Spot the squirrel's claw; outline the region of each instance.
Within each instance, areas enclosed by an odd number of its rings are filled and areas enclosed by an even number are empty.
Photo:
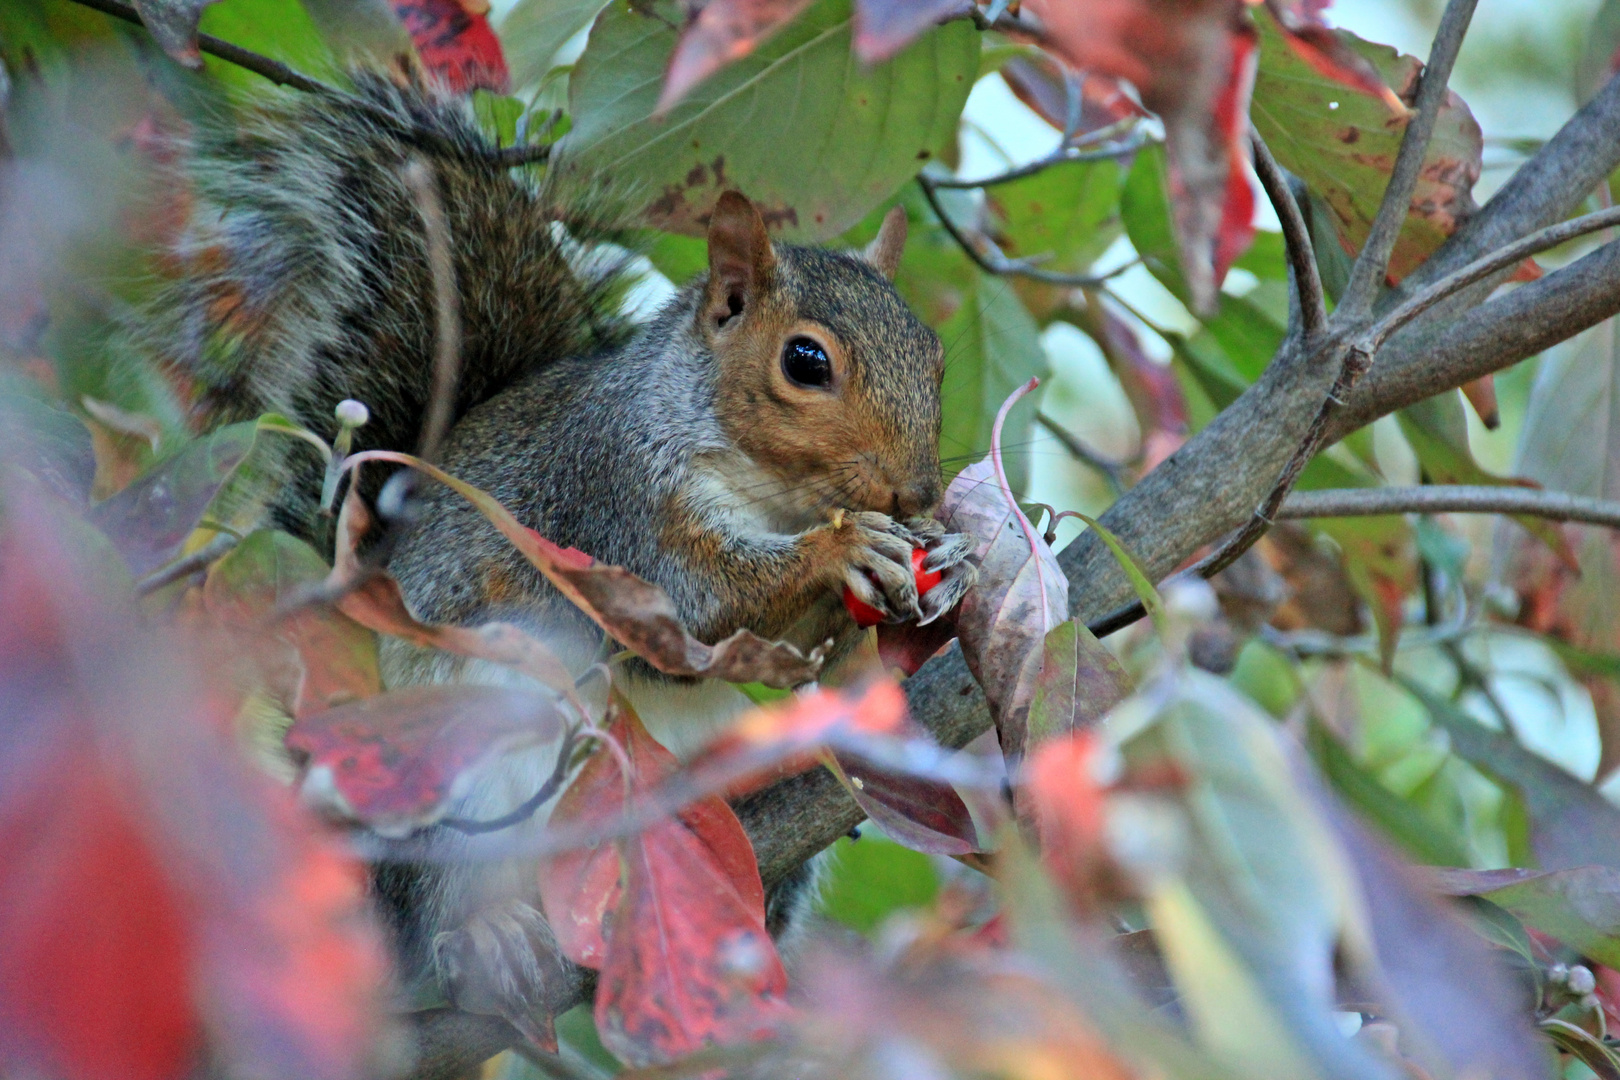
[[[920,597],[921,616],[918,620],[918,625],[927,625],[953,609],[977,581],[978,567],[962,558],[942,571],[942,580]]]
[[[855,528],[844,572],[845,582],[857,598],[886,615],[890,621],[907,621],[920,617],[919,599],[910,557],[915,544],[912,532],[907,527],[880,513],[863,511],[845,518],[845,526]]]

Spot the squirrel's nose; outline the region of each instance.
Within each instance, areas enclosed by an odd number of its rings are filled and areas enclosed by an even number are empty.
[[[923,515],[932,511],[940,499],[940,487],[937,480],[929,479],[902,484],[896,487],[894,497],[895,508],[897,512],[893,516],[900,518],[908,518]]]

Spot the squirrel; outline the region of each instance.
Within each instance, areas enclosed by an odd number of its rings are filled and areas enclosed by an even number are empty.
[[[353,94],[274,98],[230,127],[200,131],[186,159],[193,211],[169,261],[176,275],[151,308],[147,334],[163,360],[187,378],[202,426],[278,411],[307,426],[325,425],[342,399],[366,403],[373,419],[357,432],[357,448],[413,449],[433,394],[436,310],[425,223],[402,170],[425,162],[447,221],[461,329],[461,370],[440,466],[500,499],[526,526],[664,587],[695,637],[713,642],[740,628],[843,656],[863,637],[841,600],[843,587],[893,620],[930,620],[951,608],[975,580],[967,543],[930,517],[943,494],[938,446],[943,348],[892,287],[907,229],[903,210],[892,209],[869,248],[854,252],[772,243],[758,209],[739,192],[722,193],[708,221],[708,268],[638,328],[619,315],[625,260],[599,257],[616,236],[603,198],[548,171],[539,181],[496,162],[467,105],[412,82],[359,72]],[[558,972],[533,887],[533,866],[511,860],[444,867],[382,866],[375,877],[411,968],[433,969],[456,1005],[505,1016],[531,1037],[546,1030]],[[423,483],[409,497],[409,527],[397,528],[387,562],[419,617],[436,622],[514,621],[536,630],[579,670],[594,656],[601,636],[462,498]],[[638,668],[632,697],[654,735],[681,753],[682,727],[724,723],[742,698],[732,687],[663,679]],[[386,641],[382,656],[386,684],[502,679],[492,668]],[[454,810],[488,818],[525,802],[552,766],[541,756],[507,762]],[[273,511],[281,527],[312,535],[320,477],[285,484]],[[916,546],[945,580],[919,598],[910,557]],[[773,931],[787,902],[773,897]]]

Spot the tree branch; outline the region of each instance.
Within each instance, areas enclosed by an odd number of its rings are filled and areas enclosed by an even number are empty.
[[[1258,132],[1250,130],[1255,169],[1262,186],[1278,215],[1285,241],[1299,303],[1302,329],[1305,338],[1314,339],[1324,330],[1327,320],[1324,293],[1308,228],[1284,174]]]
[[[1125,494],[1102,519],[1158,578],[1176,568],[1190,552],[1240,525],[1271,486],[1337,373],[1316,362],[1332,354],[1327,340],[1306,351],[1295,338],[1284,345],[1260,379],[1184,447]],[[1388,340],[1379,360],[1329,426],[1330,441],[1393,410],[1517,362],[1620,311],[1620,245],[1608,244],[1570,266],[1491,301],[1467,320],[1445,314],[1470,302],[1469,289],[1431,309]],[[1494,248],[1567,216],[1620,161],[1620,80],[1613,80],[1501,189],[1491,202],[1402,284],[1419,291]],[[773,785],[737,806],[758,857],[767,888],[847,832],[862,817],[857,807],[826,770],[815,770]],[[911,715],[947,747],[961,747],[990,728],[985,699],[955,643],[903,683]],[[1074,614],[1091,619],[1118,606],[1132,591],[1109,554],[1088,531],[1058,556],[1070,580]],[[504,1047],[488,1040],[459,1059],[468,1067]],[[453,1012],[441,1014],[443,1025],[500,1023]],[[1387,311],[1408,293],[1392,289]],[[423,1044],[434,1046],[431,1021]]]
[[[1531,488],[1499,486],[1435,485],[1316,490],[1292,494],[1279,509],[1278,518],[1289,519],[1383,515],[1411,513],[1431,514],[1451,512],[1526,515],[1558,521],[1570,521],[1620,528],[1620,502]]]
[[[304,74],[286,64],[253,52],[208,34],[198,33],[197,38],[200,50],[260,75],[275,84],[313,93],[339,94],[338,89]],[[134,6],[116,0],[74,0],[80,4],[146,29]]]
[[[1584,235],[1620,224],[1620,208],[1609,208],[1542,229],[1477,260],[1439,280],[1403,302],[1382,318],[1368,333],[1372,348],[1377,349],[1395,332],[1445,299],[1500,271],[1517,265],[1528,257]]]
[[[1408,123],[1392,173],[1366,241],[1355,262],[1338,309],[1351,319],[1360,319],[1370,312],[1386,277],[1390,257],[1409,212],[1411,199],[1434,129],[1438,111],[1446,93],[1449,76],[1471,20],[1477,0],[1448,0],[1422,73],[1416,97],[1415,114]]]

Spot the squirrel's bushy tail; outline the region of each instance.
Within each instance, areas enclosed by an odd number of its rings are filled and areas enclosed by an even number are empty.
[[[588,200],[520,179],[496,163],[467,105],[363,72],[353,95],[279,95],[248,115],[199,131],[185,159],[184,176],[192,202],[187,224],[167,262],[169,280],[143,320],[150,347],[188,383],[199,421],[204,427],[279,411],[319,432],[330,431],[335,403],[349,397],[365,402],[374,418],[356,437],[360,446],[413,450],[432,394],[438,316],[422,207],[405,175],[413,161],[427,166],[448,226],[461,329],[460,373],[453,415],[457,417],[540,363],[610,345],[625,329],[616,312],[622,276],[614,265],[581,268],[569,255],[609,234]]]

